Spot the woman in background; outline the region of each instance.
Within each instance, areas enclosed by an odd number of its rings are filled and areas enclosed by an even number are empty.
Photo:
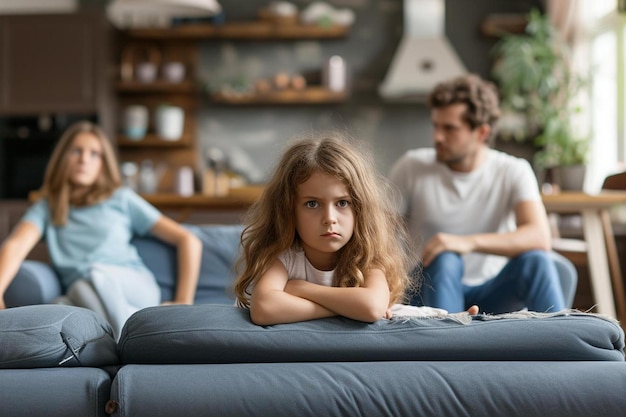
[[[175,246],[178,252],[178,283],[173,303],[193,304],[200,265],[201,243],[193,234],[163,215],[129,188],[122,187],[116,157],[109,140],[99,127],[89,122],[77,122],[67,129],[56,146],[47,167],[40,198],[26,213],[0,248],[0,309],[6,308],[3,296],[22,262],[40,239],[45,238],[53,265],[58,275],[71,303],[98,311],[108,319],[117,339],[127,318],[137,310],[160,304],[160,291],[153,275],[143,263],[131,242],[132,236],[150,234]]]

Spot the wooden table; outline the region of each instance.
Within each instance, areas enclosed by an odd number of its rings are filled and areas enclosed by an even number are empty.
[[[580,214],[582,218],[584,238],[587,244],[587,253],[591,283],[598,313],[617,318],[616,309],[616,301],[621,316],[626,318],[626,298],[619,265],[619,261],[612,228],[609,210],[612,206],[626,204],[626,191],[603,191],[597,194],[590,194],[579,192],[562,192],[554,194],[547,194],[542,196],[547,212],[559,214]]]

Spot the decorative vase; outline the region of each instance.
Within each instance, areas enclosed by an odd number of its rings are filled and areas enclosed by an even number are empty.
[[[158,107],[156,111],[155,124],[156,122],[156,131],[159,137],[165,140],[172,141],[178,141],[182,136],[184,128],[184,111],[181,107],[166,105]]]
[[[559,185],[560,189],[564,191],[582,191],[584,184],[586,170],[586,166],[582,164],[577,165],[573,165],[554,167],[552,169],[553,182]]]

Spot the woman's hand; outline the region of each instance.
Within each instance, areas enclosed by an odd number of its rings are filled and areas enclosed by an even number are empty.
[[[179,304],[193,304],[194,299],[198,282],[202,252],[202,244],[199,238],[176,222],[162,215],[150,231],[158,238],[176,247],[178,266],[176,288],[175,296],[172,302]]]

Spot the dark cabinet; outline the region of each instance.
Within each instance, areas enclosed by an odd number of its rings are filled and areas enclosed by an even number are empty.
[[[107,49],[107,33],[104,17],[97,14],[85,13],[54,15],[12,15],[0,16],[0,114],[7,115],[49,112],[68,112],[97,113],[102,103],[103,93],[102,89],[106,87]]]

